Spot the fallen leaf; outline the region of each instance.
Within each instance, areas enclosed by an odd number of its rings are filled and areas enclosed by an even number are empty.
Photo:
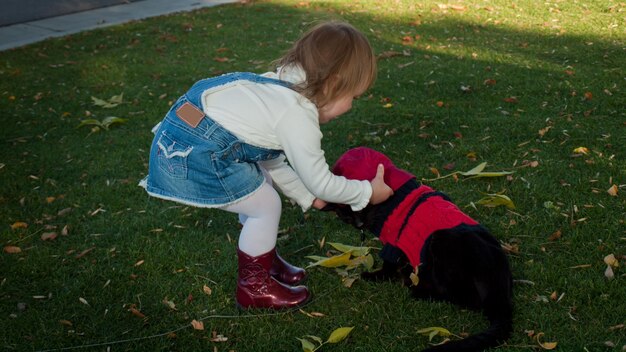
[[[607,265],[607,268],[605,270],[604,275],[607,279],[611,280],[614,279],[614,272],[611,266],[609,265]]]
[[[411,273],[409,277],[411,281],[411,286],[416,286],[419,284],[418,267],[416,266],[414,271]]]
[[[140,318],[145,318],[145,315],[139,311],[139,310],[134,307],[130,307],[129,310],[132,314]]]
[[[343,253],[350,253],[354,256],[362,256],[367,255],[372,247],[360,247],[352,246],[334,242],[328,242],[329,245]]]
[[[612,196],[617,196],[618,194],[618,186],[614,184],[607,190],[607,193]]]
[[[212,293],[212,289],[206,285],[204,285],[203,288],[203,292],[207,295],[211,295]]]
[[[492,207],[505,206],[509,209],[515,209],[515,205],[511,199],[505,195],[499,194],[490,194],[476,202],[476,203],[487,207]]]
[[[550,241],[557,241],[555,240],[560,239],[562,234],[560,229],[556,231],[547,239]]]
[[[577,154],[581,154],[588,155],[589,153],[589,149],[585,147],[578,147],[574,149],[573,152]]]
[[[10,254],[14,254],[21,253],[21,248],[16,246],[5,246],[3,249],[4,252]]]
[[[77,257],[74,258],[78,259],[84,256],[96,248],[97,247],[92,247],[87,249],[82,251],[82,252],[75,256]]]
[[[55,232],[46,232],[41,235],[41,239],[45,241],[50,240],[55,240],[57,237],[57,233]]]
[[[606,256],[605,256],[603,260],[605,263],[606,264],[612,267],[613,267],[617,268],[619,265],[619,263],[614,254],[610,254]]]
[[[192,327],[196,330],[204,330],[204,326],[203,322],[199,321],[198,321],[194,319],[191,323]]]
[[[11,225],[10,225],[13,230],[21,228],[27,228],[28,226],[28,224],[24,222],[16,222]]]
[[[105,108],[112,108],[117,106],[122,103],[123,99],[123,93],[121,94],[112,96],[108,101],[92,96],[91,98],[93,102],[94,105]]]
[[[175,303],[171,300],[167,300],[169,299],[166,297],[162,300],[162,303],[168,307],[169,309],[173,310],[177,310],[176,307]]]
[[[58,321],[62,325],[68,326],[70,327],[74,325],[70,322],[72,321],[62,319]]]
[[[346,338],[350,333],[353,329],[355,327],[340,327],[332,332],[327,341],[329,343],[336,343],[340,342]]]
[[[557,344],[557,342],[541,342],[540,339],[544,334],[543,332],[539,332],[536,336],[537,343],[538,343],[540,347],[546,350],[551,350],[556,348]]]
[[[330,268],[348,265],[350,262],[351,253],[347,252],[340,255],[335,256],[326,258],[326,257],[307,256],[307,258],[313,259],[318,261],[306,267],[308,268],[315,266],[330,267]]]
[[[444,337],[446,337],[452,335],[449,330],[446,329],[442,327],[427,327],[429,328],[424,328],[417,331],[417,333],[425,335],[429,337],[429,341],[432,341],[433,338],[438,335]]]
[[[315,350],[315,346],[313,343],[306,339],[302,338],[295,338],[301,342],[301,346],[304,352],[311,352]]]

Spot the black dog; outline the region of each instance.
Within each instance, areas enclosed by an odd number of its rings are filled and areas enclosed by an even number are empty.
[[[509,262],[498,241],[482,226],[465,214],[443,194],[418,183],[413,175],[396,167],[385,155],[371,149],[361,147],[348,151],[338,160],[333,169],[334,173],[352,179],[370,180],[374,178],[377,165],[381,163],[385,166],[385,181],[394,191],[394,195],[382,204],[368,206],[361,211],[355,212],[347,205],[329,204],[322,210],[335,212],[340,219],[360,229],[366,229],[377,235],[384,245],[380,253],[384,266],[378,271],[361,274],[365,280],[385,280],[401,277],[415,298],[447,301],[474,310],[481,311],[491,323],[487,330],[461,340],[451,341],[445,344],[428,348],[423,351],[478,351],[497,346],[506,340],[512,332],[512,281]],[[413,286],[410,276],[417,268],[419,283]]]

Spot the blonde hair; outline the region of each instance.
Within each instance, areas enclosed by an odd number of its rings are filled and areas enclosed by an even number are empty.
[[[325,22],[314,27],[304,34],[277,63],[282,66],[299,65],[306,74],[306,82],[295,87],[300,93],[316,104],[318,108],[323,107],[335,98],[352,94],[368,88],[373,84],[376,78],[376,59],[368,40],[365,35],[349,24],[342,22]]]

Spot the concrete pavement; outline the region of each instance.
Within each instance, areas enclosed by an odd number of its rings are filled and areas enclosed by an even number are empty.
[[[65,15],[23,23],[0,27],[0,51],[11,49],[40,41],[53,37],[59,37],[88,30],[110,26],[136,20],[178,12],[189,11],[205,7],[238,2],[240,0],[143,0],[134,2]]]

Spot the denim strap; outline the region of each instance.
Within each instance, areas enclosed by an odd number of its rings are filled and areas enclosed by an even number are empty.
[[[262,76],[254,73],[246,72],[234,72],[215,77],[200,80],[193,85],[185,95],[189,102],[202,110],[201,99],[203,92],[209,89],[230,83],[239,80],[244,80],[256,83],[267,84],[274,84],[293,89],[293,85],[289,82],[285,81]]]

